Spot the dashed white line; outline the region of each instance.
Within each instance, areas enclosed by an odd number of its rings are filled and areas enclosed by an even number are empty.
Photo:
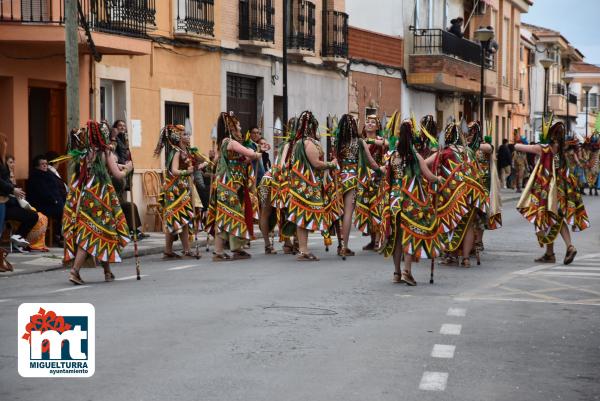
[[[596,273],[576,272],[538,272],[537,275],[554,276],[560,276],[567,277],[565,276],[584,277],[600,277],[600,273]]]
[[[447,316],[462,317],[466,316],[466,309],[464,308],[449,308],[447,312]]]
[[[462,327],[462,325],[458,324],[443,324],[440,329],[440,334],[447,335],[460,335]]]
[[[63,292],[81,289],[90,287],[90,285],[80,285],[76,286],[68,287],[52,291],[50,292],[53,293]]]
[[[166,269],[169,271],[182,270],[190,268],[197,266],[198,265],[191,265],[192,264],[188,265],[179,266],[175,267]]]
[[[441,358],[450,359],[454,357],[455,350],[456,346],[452,345],[439,344],[435,344],[433,348],[431,353],[431,357],[437,358]]]
[[[448,372],[431,372],[427,371],[423,373],[423,375],[418,389],[429,391],[444,391],[446,387],[448,378]]]
[[[138,277],[135,275],[131,275],[133,276],[129,276],[117,278],[116,277],[115,281],[121,281],[135,279]],[[149,275],[145,275],[143,274],[139,276],[142,277],[146,277]]]
[[[6,302],[10,301],[7,299],[0,299],[0,303]]]
[[[570,272],[577,271],[600,271],[600,267],[594,267],[574,266],[562,266],[558,267],[559,266],[551,268],[551,270],[564,271],[572,271]]]

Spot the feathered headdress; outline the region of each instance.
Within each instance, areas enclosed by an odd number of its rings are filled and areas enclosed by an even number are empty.
[[[396,146],[400,131],[401,119],[399,111],[394,111],[394,112],[387,122],[385,129],[385,133],[387,137],[389,145],[389,149],[392,150],[396,148]]]
[[[552,113],[547,121],[543,115],[542,120],[542,131],[540,137],[540,143],[543,144],[547,144],[550,142],[549,133],[550,128],[552,125],[553,117]]]

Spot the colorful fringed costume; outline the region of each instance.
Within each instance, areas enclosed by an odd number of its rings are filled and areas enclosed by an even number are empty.
[[[441,151],[434,165],[434,171],[438,171],[445,181],[440,190],[437,202],[438,216],[444,232],[446,232],[445,247],[447,252],[455,252],[461,245],[468,228],[480,213],[480,218],[485,219],[488,212],[489,198],[481,182],[480,171],[476,164],[474,152],[470,149],[457,145],[458,139],[457,127],[453,124],[446,128],[446,143],[450,145]]]
[[[439,255],[441,250],[440,229],[435,208],[428,190],[429,186],[421,171],[417,154],[413,146],[416,137],[412,133],[417,131],[415,121],[406,120],[399,126],[399,115],[395,115],[391,126],[393,138],[390,142],[392,149],[385,158],[385,163],[387,170],[380,189],[382,223],[380,227],[380,234],[382,241],[381,251],[386,257],[394,254],[398,239],[402,247],[402,253],[412,255],[417,262],[420,258],[434,258]],[[400,154],[399,147],[406,146],[405,155]],[[403,134],[406,138],[398,139]],[[400,146],[396,147],[397,140]]]
[[[163,146],[165,149],[165,166],[163,170],[163,187],[159,201],[162,209],[164,223],[168,232],[172,234],[180,234],[186,225],[192,233],[194,222],[194,209],[192,191],[193,186],[191,178],[189,174],[176,175],[172,173],[172,165],[175,157],[179,157],[179,166],[180,170],[185,170],[194,163],[190,151],[181,143],[181,135],[185,127],[167,126],[161,132],[158,145],[155,151],[155,156],[159,155]]]
[[[65,245],[64,252],[64,262],[70,262],[75,258],[78,248],[82,249],[88,254],[101,262],[121,262],[120,252],[130,240],[128,236],[129,230],[115,190],[112,184],[106,165],[106,157],[110,157],[108,134],[105,129],[101,130],[98,123],[90,121],[87,125],[87,129],[80,130],[70,138],[71,174],[66,202],[63,213],[62,226]]]
[[[541,145],[542,153],[529,179],[526,187],[517,206],[517,210],[528,220],[534,224],[538,241],[541,246],[553,243],[560,231],[563,223],[570,225],[573,231],[580,231],[589,227],[588,217],[578,189],[578,183],[573,171],[565,164],[561,163],[560,156],[552,153],[551,145]]]
[[[586,138],[584,146],[588,153],[585,169],[586,182],[590,191],[590,196],[593,188],[596,194],[598,189],[600,189],[600,180],[599,176],[600,170],[600,133],[595,133],[590,137]]]
[[[231,141],[237,141],[241,143],[241,137],[236,136],[236,128],[237,120],[232,116],[226,113],[222,113],[221,118],[226,120],[225,125],[229,133],[230,137],[223,139],[220,148],[215,177],[212,181],[208,214],[206,225],[208,232],[221,236],[225,240],[229,240],[232,251],[241,249],[242,245],[251,240],[254,234],[253,229],[254,222],[259,219],[258,206],[258,198],[253,168],[244,156],[234,151],[227,150]]]
[[[396,150],[389,157],[387,163],[388,172],[381,185],[382,199],[382,212],[381,237],[383,241],[382,252],[386,257],[393,254],[398,236],[401,236],[401,241],[403,252],[414,256],[417,262],[420,258],[432,258],[438,256],[441,250],[439,228],[435,209],[427,190],[428,185],[422,176],[418,168],[407,166],[404,161],[398,155]]]

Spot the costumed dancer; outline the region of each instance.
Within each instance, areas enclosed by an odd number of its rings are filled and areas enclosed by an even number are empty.
[[[318,231],[326,234],[333,223],[334,218],[330,206],[330,195],[326,192],[331,178],[328,171],[338,167],[336,158],[329,162],[324,162],[324,152],[317,137],[318,123],[311,111],[304,111],[298,118],[295,135],[296,139],[292,151],[292,167],[289,173],[289,196],[287,202],[288,217],[283,231],[286,236],[297,235],[299,244],[298,261],[319,261],[318,257],[308,251],[308,233]]]
[[[359,199],[364,197],[363,193],[368,190],[372,174],[368,167],[374,170],[376,174],[381,174],[381,168],[373,158],[365,141],[359,135],[356,120],[349,114],[344,114],[339,121],[335,134],[336,142],[335,141],[336,152],[340,166],[340,172],[341,194],[343,202],[342,243],[338,248],[338,255],[343,257],[356,255],[348,246],[350,232],[353,221],[355,206],[355,199],[358,191]],[[361,231],[366,232],[371,213],[363,208],[359,208],[360,212],[357,216],[355,223]]]
[[[564,141],[564,153],[566,164],[570,171],[575,177],[577,181],[577,190],[582,194],[584,194],[585,180],[583,176],[583,170],[582,165],[586,162],[582,158],[579,141],[575,136],[566,134]]]
[[[565,125],[560,121],[551,126],[551,118],[549,122],[543,121],[540,144],[532,145],[516,144],[515,148],[520,151],[536,154],[540,156],[517,205],[517,210],[528,220],[534,224],[538,241],[541,247],[546,246],[546,252],[535,262],[546,263],[555,263],[554,244],[559,231],[567,247],[564,264],[568,265],[573,261],[577,251],[572,243],[568,225],[575,231],[583,230],[589,227],[588,217],[577,186],[577,179],[568,165],[565,154]]]
[[[286,205],[289,194],[289,171],[291,168],[291,155],[295,140],[295,131],[296,117],[289,120],[283,142],[279,146],[275,160],[271,167],[263,176],[259,185],[258,190],[260,205],[260,221],[259,225],[265,244],[265,254],[276,254],[270,235],[273,231],[275,226],[279,224],[279,230],[280,240],[284,243],[283,248],[284,254],[292,254],[296,252],[292,243],[291,238],[283,234],[283,225],[287,219],[287,209]]]
[[[133,168],[131,161],[127,162],[122,170],[118,168],[116,155],[112,153],[110,146],[109,131],[101,128],[97,122],[89,121],[86,128],[72,131],[69,138],[69,153],[71,177],[62,222],[64,241],[64,264],[72,263],[68,280],[77,285],[85,284],[80,275],[80,269],[88,256],[100,262],[104,270],[105,281],[109,282],[115,280],[110,268],[110,263],[121,262],[120,252],[129,241],[129,230],[115,190],[111,181],[111,176],[122,180]]]
[[[528,164],[527,155],[523,152],[515,150],[513,153],[512,162],[514,167],[515,173],[516,193],[522,193],[523,182],[527,172]],[[516,141],[516,143],[529,144],[525,136],[520,136]]]
[[[381,252],[387,257],[392,255],[395,269],[393,279],[397,283],[405,283],[410,286],[417,285],[411,271],[412,261],[418,262],[420,258],[434,258],[439,255],[441,248],[440,235],[441,233],[432,199],[428,192],[428,182],[439,182],[443,179],[435,175],[428,168],[424,160],[415,150],[413,144],[414,139],[413,121],[405,120],[399,125],[399,116],[394,116],[396,121],[392,123],[391,131],[395,138],[390,141],[390,152],[386,158],[385,175],[380,188],[382,203],[382,212],[381,237],[383,242]],[[400,269],[402,256],[404,256],[404,269]]]
[[[423,159],[427,159],[434,151],[433,147],[437,146],[437,142],[434,137],[437,133],[437,125],[435,120],[432,115],[427,115],[422,117],[420,121],[420,135],[415,137],[414,146],[415,149]]]
[[[194,257],[190,249],[190,234],[194,227],[193,185],[191,179],[194,170],[192,157],[189,151],[190,135],[182,125],[168,125],[161,130],[158,143],[154,152],[154,157],[159,157],[163,147],[165,151],[165,165],[163,171],[163,187],[159,201],[162,209],[164,225],[166,229],[164,259],[180,259],[182,256],[173,251],[173,243],[178,235],[183,246],[183,257]]]
[[[588,149],[589,155],[586,167],[586,179],[589,190],[589,195],[592,196],[592,188],[594,191],[594,195],[598,197],[598,190],[600,187],[600,180],[599,176],[600,168],[600,133],[596,132],[594,134],[587,138],[584,147]]]
[[[474,245],[476,215],[487,216],[489,199],[478,177],[479,173],[475,164],[475,154],[469,147],[461,144],[467,140],[459,134],[459,126],[455,123],[449,123],[445,129],[444,140],[446,147],[431,155],[427,160],[428,166],[434,165],[433,171],[437,172],[439,166],[441,175],[445,181],[438,195],[437,206],[440,223],[447,234],[444,239],[446,257],[441,263],[446,264],[453,264],[459,261],[455,254],[462,249],[462,259],[459,264],[464,267],[470,267],[470,255]]]
[[[243,249],[253,235],[253,227],[254,221],[259,219],[258,208],[258,200],[251,162],[262,158],[261,153],[253,151],[244,145],[239,121],[230,113],[222,112],[217,123],[217,143],[219,151],[215,176],[212,182],[206,229],[215,237],[215,248],[213,260],[217,262],[232,260],[248,259],[252,256]],[[224,253],[224,242],[229,241],[229,247],[234,256]]]
[[[355,216],[355,224],[359,230],[366,234],[370,234],[371,241],[361,249],[365,250],[378,251],[379,237],[379,227],[381,220],[378,194],[382,176],[383,175],[373,172],[369,175],[362,174],[361,178],[367,178],[366,181],[358,180],[357,186]],[[383,164],[388,144],[383,135],[381,123],[379,119],[376,115],[368,115],[366,119],[362,134],[362,139],[367,145],[368,152],[378,166]]]
[[[483,238],[484,230],[495,230],[502,226],[500,186],[500,181],[498,175],[498,171],[495,164],[494,151],[490,136],[486,136],[481,144],[482,135],[481,128],[479,121],[473,121],[468,126],[467,142],[470,150],[475,152],[472,171],[478,178],[489,200],[489,204],[487,216],[477,212],[474,230],[475,235],[474,244],[474,248],[476,252],[483,251],[484,247],[483,242]]]

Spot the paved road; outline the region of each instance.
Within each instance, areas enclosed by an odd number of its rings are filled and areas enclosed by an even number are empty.
[[[143,280],[136,282],[131,260],[114,269],[119,281],[106,285],[99,270],[88,269],[82,272],[88,286],[72,287],[61,270],[0,279],[0,378],[0,400],[245,400],[327,400],[458,400],[539,401],[562,400],[600,400],[600,198],[585,198],[593,228],[573,236],[580,253],[572,266],[537,266],[532,259],[540,253],[530,224],[514,211],[514,202],[505,205],[504,228],[486,234],[482,266],[469,269],[439,267],[434,285],[428,285],[428,260],[415,268],[417,288],[391,284],[391,260],[363,252],[345,262],[323,251],[319,238],[312,240],[322,260],[319,264],[301,264],[284,255],[262,256],[262,245],[253,245],[254,259],[234,264],[213,264],[206,260],[164,263],[155,256],[142,259]],[[90,379],[22,379],[17,372],[16,317],[19,303],[32,302],[92,302],[96,309],[96,374]],[[359,237],[350,242],[358,250],[365,241]],[[560,260],[565,253],[562,242],[556,247]]]

